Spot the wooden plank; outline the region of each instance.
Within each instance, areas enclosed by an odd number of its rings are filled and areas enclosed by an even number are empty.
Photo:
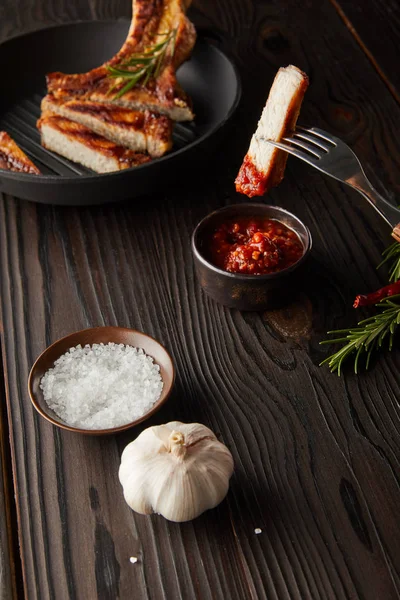
[[[398,57],[400,37],[400,3],[396,0],[330,0],[338,11],[345,24],[387,85],[396,99],[400,104],[400,76],[395,57]]]
[[[220,31],[241,67],[245,93],[237,124],[216,162],[218,169],[183,185],[144,205],[132,203],[97,208],[67,209],[38,206],[3,197],[0,207],[0,257],[1,303],[14,456],[26,594],[27,598],[193,598],[204,599],[397,598],[399,589],[399,419],[395,392],[399,382],[400,352],[395,351],[359,379],[349,372],[341,380],[317,366],[327,351],[317,346],[326,329],[355,322],[351,301],[355,293],[375,288],[385,279],[375,271],[380,251],[389,240],[388,230],[354,193],[291,160],[284,183],[270,194],[271,201],[291,209],[309,224],[314,238],[314,258],[298,300],[288,310],[262,314],[242,314],[222,308],[203,296],[193,274],[189,237],[197,221],[210,210],[238,199],[231,184],[277,67],[292,62],[310,72],[312,83],[302,115],[303,122],[322,126],[352,142],[363,161],[378,169],[384,183],[398,193],[397,167],[400,145],[391,134],[399,117],[399,108],[329,3],[277,2],[247,4],[237,1],[220,0],[214,3],[196,2],[204,23]],[[203,422],[217,432],[233,452],[236,467],[229,496],[220,507],[192,522],[178,526],[160,518],[135,516],[124,503],[116,474],[121,450],[140,430],[105,439],[87,438],[54,429],[33,412],[25,389],[29,369],[36,356],[51,342],[72,330],[106,323],[140,328],[165,343],[172,353],[179,373],[173,397],[151,423],[176,419]],[[140,557],[134,566],[128,561],[131,555]]]
[[[6,421],[6,404],[4,390],[3,372],[0,352],[0,600],[11,600],[16,598],[16,588],[13,549],[12,545],[13,535],[12,529],[16,526],[11,520],[11,502],[12,486],[10,464],[9,442]]]

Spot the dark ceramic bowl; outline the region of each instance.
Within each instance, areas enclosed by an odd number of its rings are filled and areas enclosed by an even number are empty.
[[[293,214],[282,208],[260,203],[246,203],[227,206],[214,212],[205,217],[197,226],[192,237],[192,247],[197,275],[203,290],[216,301],[224,305],[241,310],[255,311],[280,306],[288,302],[291,296],[293,289],[302,273],[302,269],[311,249],[312,243],[311,235],[307,227]],[[218,226],[230,219],[245,217],[262,217],[278,220],[297,233],[304,247],[304,252],[301,258],[293,265],[276,273],[261,275],[253,275],[227,272],[213,265],[210,261],[208,256],[209,246],[213,233]]]
[[[29,395],[34,406],[39,414],[54,425],[67,430],[92,435],[100,435],[117,433],[137,425],[152,416],[167,400],[172,390],[175,377],[175,370],[171,357],[164,347],[152,337],[138,331],[121,327],[110,326],[108,327],[99,327],[78,331],[58,340],[50,346],[38,357],[31,370],[28,382]],[[147,355],[151,356],[160,367],[160,373],[164,384],[160,397],[151,409],[141,417],[136,420],[114,428],[97,430],[91,429],[84,429],[72,426],[63,421],[48,407],[40,387],[40,381],[47,370],[53,366],[55,361],[72,347],[79,345],[83,346],[102,343],[106,344],[112,342],[132,346],[143,349]]]

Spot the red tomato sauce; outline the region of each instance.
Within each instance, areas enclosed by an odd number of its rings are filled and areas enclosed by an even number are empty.
[[[248,197],[261,196],[266,192],[266,178],[264,174],[257,170],[253,162],[248,155],[246,155],[242,164],[235,182],[237,192],[247,195]]]
[[[247,217],[229,221],[219,226],[215,231],[212,238],[210,250],[211,262],[219,268],[232,273],[253,274],[266,274],[278,272],[296,263],[304,253],[304,248],[299,236],[295,232],[279,221],[261,217],[251,218]]]

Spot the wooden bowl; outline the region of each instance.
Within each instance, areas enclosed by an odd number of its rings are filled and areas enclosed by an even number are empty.
[[[170,355],[162,345],[151,337],[138,331],[126,328],[110,326],[111,327],[97,327],[78,331],[60,339],[51,345],[38,357],[31,370],[28,381],[28,389],[31,400],[38,413],[54,425],[70,431],[92,435],[102,435],[118,433],[136,425],[151,417],[166,401],[171,393],[175,378],[175,369]],[[164,384],[160,398],[150,410],[137,420],[114,428],[97,430],[77,428],[69,425],[63,421],[48,407],[40,387],[40,381],[47,370],[53,366],[55,361],[72,347],[79,345],[83,346],[101,343],[106,344],[110,342],[142,348],[160,367],[160,373]]]

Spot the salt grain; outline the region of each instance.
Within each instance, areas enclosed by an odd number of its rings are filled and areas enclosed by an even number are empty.
[[[258,528],[255,528],[254,533],[258,535],[258,534],[262,533],[262,529]]]
[[[163,385],[159,366],[141,349],[121,344],[105,343],[83,346],[79,345],[73,348],[56,360],[53,367],[46,372],[40,383],[46,403],[65,423],[75,427],[87,429],[105,429],[117,427],[136,420],[148,412],[160,397]]]
[[[129,559],[132,564],[136,563],[138,561],[137,557],[130,557],[130,559]]]

